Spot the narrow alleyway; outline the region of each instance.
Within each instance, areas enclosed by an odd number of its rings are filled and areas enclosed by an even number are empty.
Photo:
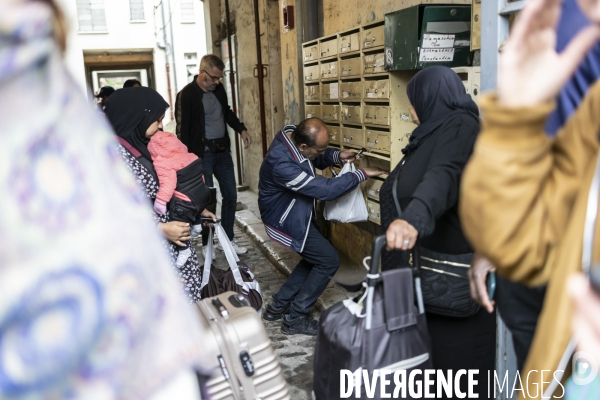
[[[279,358],[284,376],[290,387],[291,398],[295,400],[312,400],[313,362],[313,355],[315,343],[315,337],[300,335],[294,335],[290,336],[282,334],[280,330],[281,321],[269,322],[263,320],[275,351]],[[248,248],[248,252],[240,257],[250,268],[259,282],[266,302],[270,301],[271,297],[285,281],[285,277],[262,253],[254,244],[248,236],[235,227],[235,236],[239,244]],[[219,268],[227,268],[227,263],[223,253],[217,250],[214,265]],[[198,246],[200,257],[201,257],[200,245]],[[318,318],[316,313],[313,317]]]

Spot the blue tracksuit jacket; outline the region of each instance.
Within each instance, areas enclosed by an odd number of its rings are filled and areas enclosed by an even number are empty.
[[[263,223],[270,238],[279,243],[298,252],[303,251],[316,200],[333,200],[356,188],[359,183],[366,180],[367,176],[362,169],[331,179],[315,175],[313,163],[301,154],[286,133],[291,132],[295,129],[295,125],[286,125],[275,137],[261,166],[259,178],[259,207]],[[320,169],[324,169],[330,165],[340,163],[340,150],[328,148],[325,153],[314,160],[314,166]]]

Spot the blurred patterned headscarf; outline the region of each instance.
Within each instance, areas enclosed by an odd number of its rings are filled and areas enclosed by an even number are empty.
[[[15,4],[0,2],[0,163],[0,347],[0,399],[143,399],[181,371],[205,365],[201,352],[203,326],[198,321],[196,312],[184,297],[164,251],[156,228],[149,217],[143,195],[117,152],[115,137],[104,117],[92,108],[64,68],[59,47],[53,37],[52,8],[45,2],[24,0]]]

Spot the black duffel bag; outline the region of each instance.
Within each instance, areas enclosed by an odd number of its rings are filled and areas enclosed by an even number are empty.
[[[393,375],[396,371],[405,371],[407,377],[413,369],[432,369],[431,346],[422,301],[419,279],[415,279],[416,296],[413,287],[413,271],[407,267],[378,273],[380,254],[386,242],[385,236],[379,236],[374,242],[370,270],[366,283],[366,289],[361,299],[349,299],[335,305],[327,310],[321,315],[314,356],[314,393],[317,400],[329,400],[341,398],[341,370],[350,371],[355,378],[363,375],[362,371],[366,370],[371,378],[375,369],[389,370],[393,374],[387,377],[391,382],[385,393],[392,394],[394,390]],[[379,379],[371,397],[367,392],[363,381],[361,385],[361,399],[380,399]],[[354,391],[350,398],[356,398]]]

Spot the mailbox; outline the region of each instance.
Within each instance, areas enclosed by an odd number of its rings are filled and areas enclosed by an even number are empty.
[[[389,84],[389,79],[384,79],[380,80],[371,80],[365,81],[364,85],[365,91],[365,99],[389,99],[390,95]]]
[[[354,58],[344,59],[340,61],[340,78],[351,77],[359,77],[361,74],[361,58],[356,57]]]
[[[310,66],[305,66],[304,69],[304,81],[307,82],[318,82],[319,80],[319,65],[314,65]]]
[[[379,203],[370,199],[366,199],[368,214],[368,219],[373,222],[381,226],[380,207]]]
[[[321,100],[324,101],[329,101],[338,100],[339,96],[339,94],[338,89],[339,85],[337,82],[333,83],[322,84],[321,89]]]
[[[337,56],[338,52],[338,42],[336,37],[335,39],[324,41],[320,43],[320,58],[325,58],[335,56]]]
[[[355,124],[362,124],[362,111],[361,106],[347,105],[345,104],[341,106],[341,110],[342,122],[350,124],[354,123]]]
[[[352,146],[360,148],[364,147],[365,141],[365,134],[363,128],[355,128],[343,127],[342,132],[343,142],[344,146]]]
[[[371,48],[380,47],[384,45],[384,27],[385,26],[381,25],[376,27],[364,29],[362,33],[362,40],[363,50],[367,50]]]
[[[329,105],[323,104],[321,107],[321,119],[325,122],[338,122],[340,117],[340,109],[339,105],[335,104],[336,105]]]
[[[306,118],[321,118],[321,106],[319,105],[305,105],[305,110]]]
[[[362,94],[363,82],[342,82],[340,86],[341,96],[342,101],[347,100],[362,100]]]
[[[328,130],[329,132],[330,140],[330,144],[340,144],[340,130],[339,126],[335,125],[327,125]]]
[[[380,197],[379,198],[381,186],[383,185],[384,181],[378,179],[372,178],[374,179],[368,179],[365,183],[366,195],[369,197],[379,201]]]
[[[303,47],[303,61],[306,62],[315,61],[319,59],[319,53],[318,51],[319,47],[318,43],[316,43]]]
[[[320,67],[321,79],[337,79],[338,75],[338,63],[337,61],[333,61],[331,62],[321,63]]]
[[[385,15],[385,69],[389,71],[422,69],[428,66],[439,65],[451,67],[466,66],[472,65],[473,59],[473,54],[470,49],[471,11],[471,6],[445,5],[417,5]]]
[[[385,154],[390,154],[391,147],[390,132],[370,129],[366,129],[366,134],[365,132],[366,140],[366,147],[369,151],[382,153]]]
[[[390,126],[390,106],[384,106],[364,105],[364,116],[363,118],[364,124],[377,125],[381,125]]]
[[[381,73],[385,72],[385,67],[384,56],[383,52],[378,54],[364,55],[364,75],[372,74]]]
[[[309,85],[305,86],[304,90],[305,92],[305,101],[319,101],[320,99],[320,88],[318,84],[314,85]]]
[[[359,39],[359,33],[355,33],[340,37],[339,45],[340,47],[339,54],[354,52],[360,50]]]

